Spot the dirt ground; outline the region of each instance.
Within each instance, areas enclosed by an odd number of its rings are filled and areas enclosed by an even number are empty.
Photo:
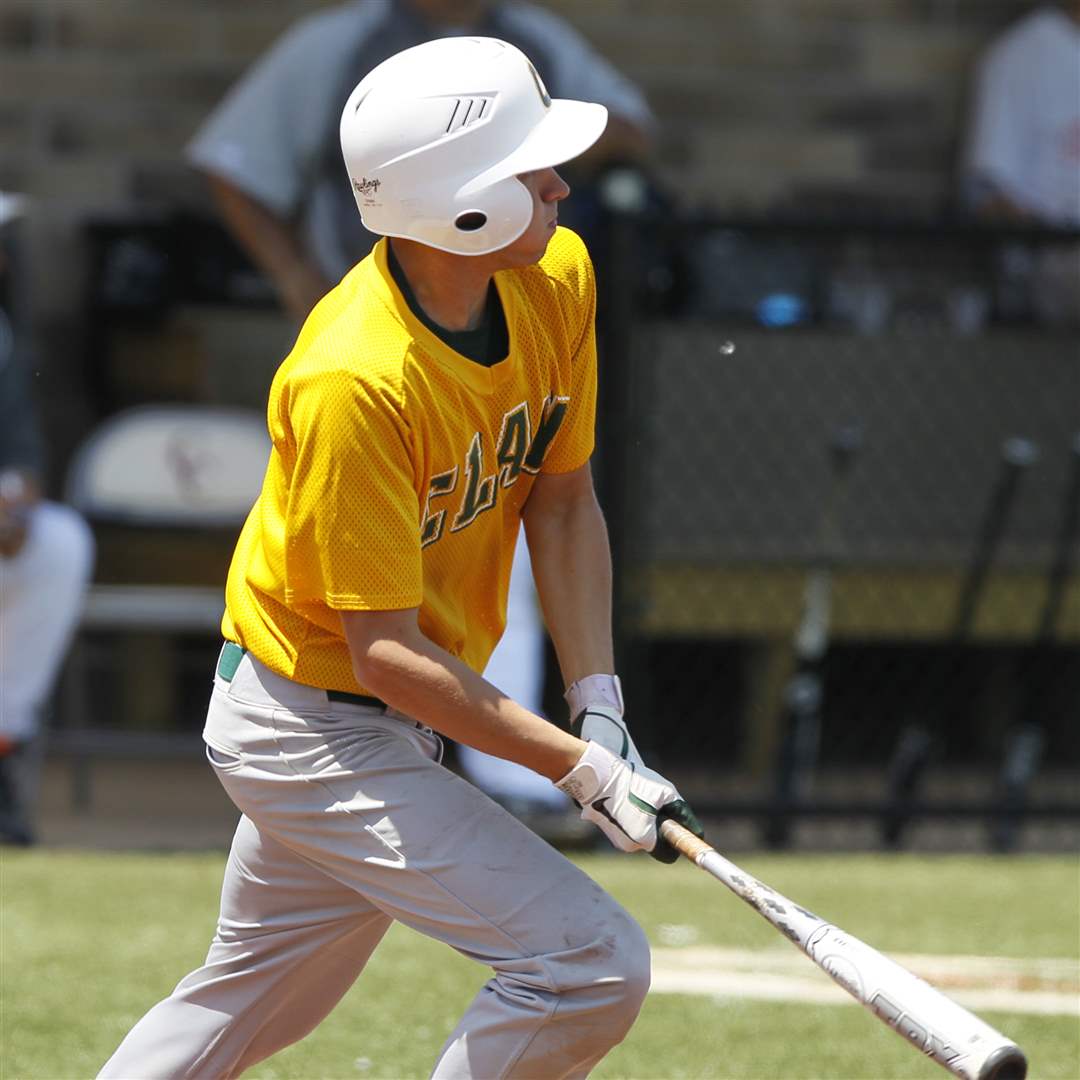
[[[693,946],[653,948],[653,993],[700,994],[717,998],[794,1001],[843,1006],[858,1003],[795,949],[756,950]],[[1068,958],[1021,959],[997,957],[895,954],[891,958],[970,1009],[1007,1011],[1050,1016],[1080,1016],[1080,992],[1075,961]]]

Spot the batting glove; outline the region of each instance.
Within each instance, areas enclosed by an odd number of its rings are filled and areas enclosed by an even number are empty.
[[[704,832],[692,811],[670,782],[650,769],[635,766],[595,741],[590,741],[574,768],[555,785],[582,806],[581,818],[598,826],[617,849],[626,852],[645,850],[664,863],[674,862],[679,854],[659,836],[659,823],[667,817],[675,818],[700,837]]]
[[[570,727],[572,732],[583,740],[596,742],[639,769],[645,769],[644,762],[629,734],[623,715],[624,707],[619,676],[597,674],[588,676],[572,684],[564,695],[570,709]]]

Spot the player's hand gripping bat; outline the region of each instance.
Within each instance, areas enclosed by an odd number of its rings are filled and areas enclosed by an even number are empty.
[[[954,1075],[967,1080],[1024,1080],[1027,1072],[1026,1056],[1017,1045],[929,984],[867,944],[812,914],[750,875],[674,821],[666,820],[660,826],[663,838],[689,860],[721,881],[796,945],[843,988],[881,1020]]]

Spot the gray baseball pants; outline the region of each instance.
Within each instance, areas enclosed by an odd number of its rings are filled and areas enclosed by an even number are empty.
[[[649,987],[650,965],[647,941],[632,917],[584,873],[469,783],[442,766],[439,736],[404,716],[375,707],[331,701],[324,691],[285,680],[246,654],[229,681],[218,670],[204,734],[209,759],[241,815],[225,870],[218,927],[205,962],[137,1023],[98,1075],[129,1080],[233,1077],[311,1032],[352,985],[393,919],[445,943],[494,970],[439,1053],[432,1075],[439,1078],[582,1077],[628,1033]],[[357,1051],[362,1051],[362,1020],[358,1018]]]

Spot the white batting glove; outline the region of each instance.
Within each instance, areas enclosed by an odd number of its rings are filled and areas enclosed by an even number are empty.
[[[564,695],[569,707],[571,731],[583,740],[596,742],[641,770],[646,767],[631,737],[623,717],[624,707],[619,676],[597,674],[585,677],[572,684]]]
[[[632,765],[597,742],[590,741],[574,768],[555,785],[582,805],[581,818],[598,826],[617,849],[627,852],[643,850],[666,862],[672,861],[675,853],[658,835],[658,821],[666,815],[685,821],[687,814],[699,831],[696,819],[673,785],[666,779],[649,769]]]

